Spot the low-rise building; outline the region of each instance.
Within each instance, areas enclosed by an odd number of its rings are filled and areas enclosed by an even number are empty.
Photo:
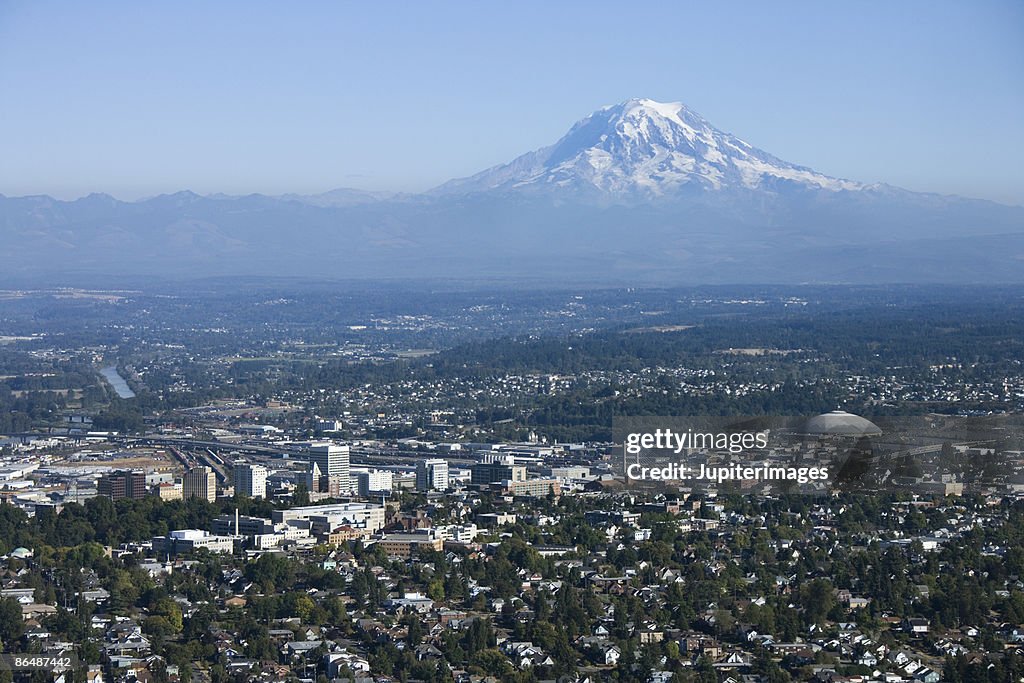
[[[443,540],[437,534],[428,532],[404,532],[400,533],[385,534],[373,543],[383,549],[387,555],[395,557],[408,558],[427,550],[440,551],[443,547]]]
[[[173,555],[192,552],[204,548],[211,552],[218,553],[229,553],[234,551],[234,539],[229,536],[223,536],[213,535],[204,530],[189,529],[171,531],[167,536],[159,536],[152,539],[154,551],[163,554]]]

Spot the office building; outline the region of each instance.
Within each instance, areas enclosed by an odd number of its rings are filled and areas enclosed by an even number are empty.
[[[476,464],[471,467],[471,484],[477,486],[485,486],[494,483],[505,481],[527,481],[527,467],[520,465],[513,465],[494,462],[490,463],[485,462]]]
[[[334,498],[349,495],[351,482],[340,475],[327,475],[322,473],[318,464],[312,461],[307,464],[307,470],[302,473],[298,480],[305,485],[311,500],[318,500],[324,498]]]
[[[425,551],[440,551],[443,547],[442,537],[425,530],[416,532],[383,534],[374,544],[379,547],[390,557],[409,558]]]
[[[375,496],[379,496],[392,490],[393,480],[392,472],[384,470],[361,470],[353,472],[353,478],[358,495],[366,497]]]
[[[128,498],[133,499],[140,499],[146,496],[146,476],[144,472],[132,471],[116,471],[101,477],[97,484],[97,491],[100,496],[106,496],[113,500]]]
[[[382,504],[362,503],[338,503],[332,504],[295,507],[283,510],[274,510],[271,515],[273,523],[292,523],[304,520],[308,521],[314,533],[323,534],[332,532],[339,527],[346,526],[361,530],[367,534],[380,530],[385,525],[386,509]]]
[[[157,494],[160,499],[165,501],[176,500],[181,500],[183,497],[183,485],[181,481],[178,481],[170,483],[164,483],[158,484],[156,488]]]
[[[236,495],[254,498],[266,498],[267,469],[263,466],[246,463],[239,463],[234,466],[234,486]]]
[[[185,475],[183,479],[183,498],[187,499],[194,498],[202,498],[214,503],[216,499],[216,478],[212,469],[207,466],[201,466],[190,469]]]
[[[431,459],[418,462],[416,470],[416,487],[418,491],[426,492],[429,491],[446,491],[449,486],[448,465],[447,461],[440,459]]]
[[[175,480],[175,473],[168,471],[158,471],[156,472],[148,472],[145,476],[145,480],[147,488],[154,487],[164,483],[173,483]]]
[[[315,463],[319,469],[320,476],[335,479],[341,492],[347,492],[351,490],[350,473],[350,446],[324,442],[311,444],[308,448],[308,456],[311,463]]]
[[[522,481],[504,481],[491,484],[491,488],[503,495],[517,497],[542,497],[550,495],[560,496],[561,488],[560,481],[553,479],[530,479]]]
[[[342,420],[332,419],[317,419],[316,429],[322,432],[338,432],[343,430],[344,426]]]
[[[274,524],[268,519],[238,514],[237,508],[235,514],[220,515],[214,519],[212,526],[212,532],[217,535],[228,536],[232,535],[247,536],[273,532]]]
[[[202,548],[214,553],[229,553],[233,551],[234,545],[234,539],[229,536],[220,536],[212,535],[203,530],[189,529],[171,531],[167,536],[154,537],[151,542],[155,552],[163,554],[172,555],[191,552]]]

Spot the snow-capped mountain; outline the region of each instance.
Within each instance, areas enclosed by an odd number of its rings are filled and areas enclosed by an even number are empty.
[[[76,282],[75,278],[166,273],[182,278],[209,275],[317,275],[342,278],[480,278],[609,284],[853,282],[977,282],[1024,283],[1024,209],[977,200],[927,194],[833,178],[787,162],[718,129],[682,104],[639,99],[601,109],[578,122],[556,143],[468,178],[451,181],[423,195],[394,195],[341,189],[314,196],[202,196],[185,191],[127,203],[102,194],[65,202],[48,197],[0,197],[0,233],[7,258],[0,280],[21,277],[20,282]]]
[[[619,104],[605,107],[580,120],[555,144],[523,155],[508,163],[491,168],[468,178],[453,180],[436,189],[441,194],[488,192],[498,190],[532,190],[549,189],[586,191],[595,190],[606,195],[652,197],[671,195],[682,188],[716,190],[742,188],[750,190],[772,191],[787,186],[833,191],[865,189],[862,183],[830,177],[780,159],[712,126],[708,121],[681,103],[663,103],[648,99],[632,99]]]

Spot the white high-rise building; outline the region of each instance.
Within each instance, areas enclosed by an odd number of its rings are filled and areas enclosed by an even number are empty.
[[[358,495],[366,497],[373,496],[378,496],[383,493],[391,491],[393,484],[393,476],[392,472],[385,470],[353,470],[353,477]]]
[[[183,498],[187,499],[192,498],[203,498],[211,502],[216,502],[216,477],[212,469],[207,466],[198,466],[187,471],[183,478]]]
[[[418,462],[416,470],[416,486],[417,490],[425,492],[434,490],[439,491],[446,491],[449,486],[448,462],[442,459],[430,459]]]
[[[234,466],[234,485],[236,494],[253,498],[266,498],[267,469],[263,466],[246,463],[239,463]]]
[[[310,462],[315,463],[318,467],[322,476],[340,478],[340,490],[345,491],[351,491],[350,468],[350,449],[348,445],[341,445],[328,442],[311,444],[308,449]]]

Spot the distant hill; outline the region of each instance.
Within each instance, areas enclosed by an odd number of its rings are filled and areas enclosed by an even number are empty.
[[[46,196],[0,197],[0,213],[7,275],[13,278],[77,278],[92,275],[294,275],[347,278],[504,278],[595,284],[889,282],[1024,282],[1024,209],[984,201],[920,193],[832,177],[787,162],[717,129],[683,104],[637,99],[602,109],[579,121],[556,143],[470,177],[453,180],[418,196],[340,189],[314,196],[200,196],[187,191],[129,203],[99,193],[68,202]]]

